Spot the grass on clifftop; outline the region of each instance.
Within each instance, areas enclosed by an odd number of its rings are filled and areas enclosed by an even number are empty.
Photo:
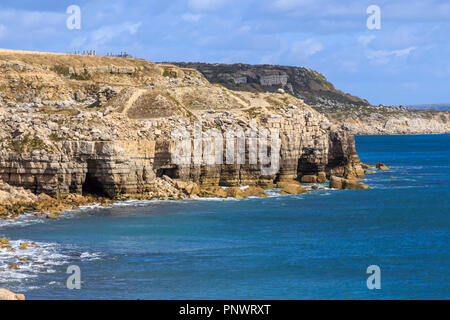
[[[36,136],[32,138],[31,139],[29,134],[24,136],[25,137],[21,140],[11,140],[9,144],[10,149],[17,153],[18,154],[22,154],[25,152],[31,152],[37,150],[41,150],[46,149],[46,145],[43,140]]]
[[[80,74],[74,74],[70,73],[70,71],[69,67],[61,65],[57,65],[52,68],[53,69],[51,70],[60,75],[70,79],[83,81],[86,80],[90,80],[91,78],[90,74],[86,71],[84,73]]]

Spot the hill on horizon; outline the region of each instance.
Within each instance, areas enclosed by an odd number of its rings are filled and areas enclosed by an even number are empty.
[[[220,84],[231,90],[239,91],[262,92],[275,92],[280,88],[303,100],[310,105],[322,104],[333,105],[364,106],[368,106],[371,104],[366,100],[341,91],[335,88],[333,84],[328,81],[324,75],[316,71],[302,67],[271,65],[227,64],[212,64],[196,62],[166,62],[184,68],[191,68],[199,71],[212,83]]]

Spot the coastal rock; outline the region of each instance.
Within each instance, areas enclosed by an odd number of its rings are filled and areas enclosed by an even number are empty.
[[[187,193],[187,194],[192,195],[196,195],[200,193],[200,188],[198,184],[196,183],[188,183],[184,189]]]
[[[329,187],[333,189],[338,189],[359,190],[364,190],[369,189],[371,188],[367,185],[357,180],[348,179],[332,176],[330,178],[330,182]]]
[[[301,182],[306,183],[314,183],[318,182],[318,177],[315,175],[305,175],[301,177]]]
[[[0,300],[25,300],[25,296],[22,294],[17,294],[9,290],[5,289],[0,289]]]
[[[246,196],[249,197],[260,197],[264,198],[268,196],[267,195],[262,187],[256,186],[252,186],[250,187],[249,187],[244,190]]]
[[[323,183],[327,181],[326,173],[324,172],[318,172],[317,178],[317,182],[319,183]]]
[[[390,168],[384,164],[380,162],[381,163],[377,163],[376,166],[376,168],[379,170],[386,171],[390,170]]]
[[[299,194],[308,193],[308,192],[303,186],[296,184],[289,184],[287,185],[286,185],[281,189],[280,194],[286,195],[287,194]]]
[[[224,198],[228,197],[228,195],[226,191],[223,188],[219,187],[208,187],[201,190],[199,194],[199,195],[203,197],[208,197],[210,198],[215,197],[220,198]]]
[[[343,179],[335,176],[331,176],[330,178],[329,187],[333,189],[343,189]]]
[[[146,199],[182,199],[195,196],[216,197],[235,197],[263,196],[261,189],[249,189],[258,186],[272,188],[275,180],[282,189],[284,181],[307,179],[312,182],[323,182],[330,176],[361,178],[365,175],[355,148],[354,137],[306,104],[303,100],[293,96],[286,74],[268,74],[258,81],[265,86],[282,85],[287,93],[234,91],[209,83],[199,71],[163,64],[158,64],[138,59],[118,59],[95,56],[26,53],[7,50],[0,52],[0,63],[5,62],[0,78],[0,90],[3,100],[11,102],[0,108],[0,195],[0,218],[15,217],[25,212],[35,212],[50,219],[57,217],[62,211],[95,202],[107,205],[109,200]],[[177,149],[173,133],[178,130],[187,131],[192,139],[188,145],[195,146],[193,139],[197,123],[201,123],[201,147],[213,134],[224,136],[226,132],[276,131],[280,141],[280,148],[268,148],[266,153],[276,152],[279,161],[274,172],[267,172],[263,164],[250,164],[248,160],[254,153],[246,147],[243,156],[245,163],[225,164],[223,157],[218,162],[215,154],[201,150],[201,161],[195,161],[194,155],[183,154],[181,162],[174,161]],[[33,68],[33,72],[16,73],[13,66],[16,62]],[[292,186],[284,192],[300,192],[302,187],[297,183],[296,191]],[[33,108],[22,103],[40,103],[43,107]],[[226,154],[226,143],[223,144],[222,154]],[[238,186],[250,186],[247,191]]]
[[[256,93],[275,92],[287,92],[303,100],[317,111],[326,116],[331,123],[350,133],[362,135],[399,134],[450,133],[450,111],[416,110],[402,106],[386,106],[382,105],[374,106],[364,99],[348,94],[336,89],[322,74],[306,68],[290,66],[234,64],[176,63],[178,66],[196,69],[202,73],[211,82],[219,84],[229,89],[242,91],[250,89]]]
[[[230,197],[239,199],[248,198],[248,194],[246,191],[236,187],[229,187],[231,188],[227,188],[226,191],[227,197]]]
[[[0,248],[6,248],[11,246],[9,241],[6,237],[4,238],[0,238]]]
[[[283,189],[285,187],[291,185],[296,185],[302,187],[302,185],[296,180],[284,180],[282,181],[278,181],[277,184],[277,188]]]

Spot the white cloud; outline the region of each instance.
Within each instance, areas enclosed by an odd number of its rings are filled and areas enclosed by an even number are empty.
[[[277,0],[273,2],[273,7],[274,7],[280,10],[288,10],[305,6],[313,4],[315,0]]]
[[[366,46],[375,39],[376,39],[376,36],[374,35],[362,35],[358,37],[358,42]]]
[[[420,87],[419,83],[415,82],[405,82],[401,85],[405,88],[408,89],[416,89],[420,88]]]
[[[60,13],[41,11],[30,11],[10,9],[5,9],[0,11],[0,21],[7,25],[19,25],[23,28],[29,27],[34,28],[37,26],[42,28],[48,26],[54,26],[58,25],[66,20],[67,16],[64,10]]]
[[[387,51],[389,50],[371,50],[366,52],[367,57],[372,63],[380,65],[385,64],[389,62],[391,58],[396,57],[400,57],[409,55],[412,51],[413,51],[418,48],[416,47],[409,47],[409,48]]]
[[[224,0],[189,0],[188,6],[193,10],[198,11],[213,11],[218,9],[224,5],[226,1]]]
[[[0,24],[0,38],[2,38],[5,34],[6,36],[6,27],[2,24]]]
[[[323,45],[320,42],[313,38],[309,38],[301,41],[297,41],[292,44],[290,51],[290,55],[298,57],[305,58],[309,57],[319,52],[323,49]]]
[[[197,22],[203,17],[201,16],[203,15],[199,14],[186,13],[182,15],[182,19],[185,21],[190,22]]]
[[[136,34],[140,27],[142,23],[136,23],[134,24],[128,22],[118,25],[114,25],[102,27],[92,32],[90,36],[90,39],[93,44],[100,45],[104,44],[109,42],[116,37],[120,36],[124,33],[128,33],[132,35]]]

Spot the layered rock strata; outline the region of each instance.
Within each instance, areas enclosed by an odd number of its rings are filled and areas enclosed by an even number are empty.
[[[174,197],[201,194],[207,188],[222,186],[233,187],[250,185],[271,188],[275,182],[302,178],[323,181],[333,175],[356,180],[365,176],[355,150],[354,136],[330,123],[328,119],[289,93],[265,93],[235,92],[218,85],[212,85],[196,70],[179,68],[171,65],[157,65],[143,60],[119,58],[78,56],[59,54],[42,54],[2,50],[0,54],[0,166],[0,179],[10,186],[23,188],[34,194],[45,193],[56,198],[65,197],[69,194],[90,194],[116,199],[125,195],[156,196],[162,188]],[[280,149],[269,148],[267,153],[277,152],[279,167],[271,174],[264,173],[264,164],[250,164],[251,152],[247,141],[243,164],[231,164],[209,161],[214,155],[207,155],[204,149],[202,162],[174,163],[173,158],[176,142],[171,136],[177,130],[193,133],[197,124],[201,124],[203,141],[211,138],[207,133],[214,129],[223,136],[227,132],[262,130],[279,133]],[[177,182],[196,183],[189,188],[180,188]],[[225,155],[227,151],[225,143],[220,147]]]
[[[325,115],[330,121],[353,134],[368,135],[393,134],[415,134],[450,133],[450,112],[433,110],[415,110],[400,106],[372,106],[368,101],[338,90],[321,74],[313,70],[300,67],[286,66],[237,64],[230,65],[223,64],[189,63],[174,63],[182,67],[196,68],[211,82],[223,85],[230,89],[257,92],[270,92],[285,91],[303,100],[317,111]]]

